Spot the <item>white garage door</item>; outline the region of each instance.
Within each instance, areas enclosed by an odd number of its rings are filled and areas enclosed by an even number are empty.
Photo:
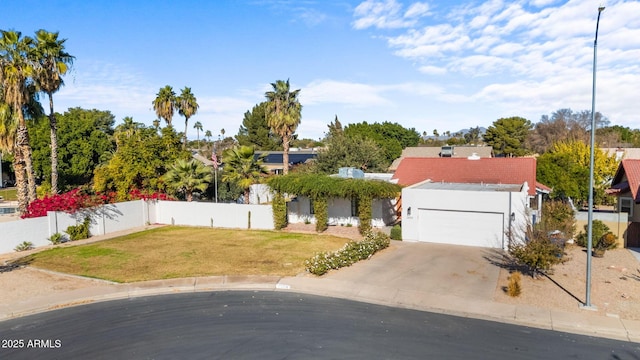
[[[484,247],[503,248],[504,233],[503,227],[504,221],[504,213],[457,211],[426,209],[419,209],[418,215],[419,229],[419,241]]]

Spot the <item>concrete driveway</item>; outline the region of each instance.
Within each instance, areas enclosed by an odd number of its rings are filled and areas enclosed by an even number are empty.
[[[379,303],[388,303],[403,304],[407,306],[448,307],[455,305],[464,308],[473,303],[479,306],[486,306],[492,302],[498,282],[500,268],[489,260],[497,255],[495,249],[428,243],[416,243],[392,241],[391,247],[376,254],[369,260],[359,262],[349,267],[330,272],[322,277],[307,275],[281,279],[280,287],[302,290],[323,295],[344,297]]]
[[[327,273],[326,278],[359,284],[388,287],[445,296],[449,295],[473,299],[492,300],[498,282],[499,268],[488,261],[485,257],[495,250],[482,248],[429,243],[419,243],[395,242],[389,248],[373,256],[370,260],[357,263],[350,267]]]

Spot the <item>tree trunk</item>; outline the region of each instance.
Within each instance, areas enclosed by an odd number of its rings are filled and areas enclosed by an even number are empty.
[[[193,194],[192,191],[185,190],[185,195],[187,203],[188,202],[192,202],[193,198]]]
[[[186,151],[187,145],[187,138],[188,120],[190,118],[186,117],[185,118],[185,129],[183,141],[183,147]]]
[[[55,117],[53,103],[52,94],[49,94],[49,98],[50,112],[49,116],[50,128],[51,150],[51,194],[58,194],[58,160],[57,127],[57,121]]]
[[[283,135],[283,174],[286,175],[288,174],[289,166],[289,151],[290,137],[289,135],[285,135],[284,137]]]
[[[18,211],[21,215],[25,214],[29,201],[28,202],[27,185],[27,181],[26,179],[24,158],[20,147],[16,145],[14,151],[14,159],[13,163],[15,174],[17,191],[18,205]]]
[[[24,163],[26,173],[27,181],[27,202],[29,203],[37,198],[36,191],[35,177],[34,173],[31,150],[29,143],[29,139],[27,127],[23,125],[19,125],[17,133],[17,145],[20,149],[22,160]]]
[[[244,202],[245,204],[249,204],[250,202],[250,188],[248,188],[244,190]]]

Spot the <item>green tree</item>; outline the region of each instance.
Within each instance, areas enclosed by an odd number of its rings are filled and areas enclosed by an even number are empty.
[[[63,114],[57,114],[57,124],[59,132],[59,144],[58,155],[60,160],[59,169],[59,188],[65,190],[88,184],[92,181],[94,169],[112,155],[115,148],[112,138],[114,134],[114,117],[109,111],[89,110],[78,108],[71,108]],[[33,146],[34,169],[37,175],[44,179],[44,184],[50,184],[51,178],[50,147],[49,124],[45,120],[31,124],[29,130]],[[120,130],[124,125],[119,125]]]
[[[188,121],[190,117],[197,113],[199,106],[196,98],[191,91],[190,87],[186,87],[181,90],[181,94],[176,98],[176,106],[180,115],[185,117],[185,125],[184,140],[183,145],[186,150],[187,140]]]
[[[210,130],[206,130],[204,135],[207,139],[209,143],[211,142],[212,132]]]
[[[374,140],[357,135],[351,136],[346,135],[339,121],[336,116],[335,122],[329,124],[329,133],[325,140],[326,148],[319,151],[316,161],[316,168],[318,172],[329,174],[336,174],[341,167],[354,167],[364,171],[375,172],[385,171],[389,164],[382,150]]]
[[[32,156],[24,108],[34,91],[33,77],[39,65],[35,60],[35,41],[29,37],[22,37],[20,32],[2,30],[0,40],[0,82],[2,86],[4,101],[10,106],[12,113],[17,119],[16,135],[14,155],[14,168],[17,184],[18,209],[21,214],[25,211],[28,203],[36,199],[35,178],[33,169]]]
[[[237,135],[235,137],[239,144],[243,146],[252,146],[257,150],[267,151],[282,150],[282,139],[272,132],[267,122],[265,111],[267,107],[267,102],[263,102],[254,106],[251,111],[245,112],[242,124]]]
[[[525,142],[532,127],[530,120],[519,117],[511,117],[509,118],[502,118],[495,121],[487,130],[483,137],[485,143],[493,147],[494,155],[501,156],[522,156],[527,154]]]
[[[178,159],[190,159],[190,154],[182,149],[181,138],[175,131],[171,125],[161,129],[160,135],[153,127],[141,128],[137,135],[130,138],[121,144],[108,162],[96,168],[94,172],[94,191],[116,191],[119,200],[127,200],[128,193],[134,188],[152,191],[163,191],[166,187],[161,177],[168,171],[168,167]]]
[[[222,176],[222,181],[235,182],[244,190],[244,203],[248,205],[250,194],[250,186],[258,182],[263,175],[268,173],[267,169],[262,165],[264,156],[255,157],[255,152],[253,148],[248,146],[241,146],[228,149],[223,153],[223,161],[225,171]]]
[[[168,126],[172,126],[172,118],[175,112],[177,104],[176,95],[171,86],[167,85],[160,89],[152,103],[154,110],[159,118],[164,119]]]
[[[390,163],[401,155],[403,148],[417,146],[420,141],[420,135],[414,128],[407,129],[399,124],[388,122],[369,124],[366,121],[361,123],[351,124],[344,128],[344,132],[347,137],[355,138],[358,137],[371,140],[381,148],[387,162]]]
[[[144,124],[140,123],[134,121],[132,117],[123,117],[123,123],[117,126],[114,133],[114,137],[115,141],[118,146],[128,141],[133,137],[138,135],[141,129],[144,128]]]
[[[207,188],[209,183],[213,182],[213,176],[210,169],[200,162],[193,159],[188,161],[180,159],[178,159],[172,167],[163,177],[164,181],[170,189],[183,194],[188,202],[192,201],[194,191],[200,191],[202,194]]]
[[[199,133],[204,130],[203,129],[202,123],[199,121],[198,121],[194,124],[193,128],[196,129],[197,133],[198,149],[200,149],[200,144]]]
[[[69,66],[73,63],[74,57],[66,52],[64,44],[66,39],[58,39],[59,32],[48,32],[41,29],[36,32],[36,58],[40,65],[36,74],[35,78],[38,88],[48,95],[49,103],[49,117],[51,152],[51,193],[55,194],[58,193],[58,152],[57,129],[57,123],[54,111],[53,93],[57,92],[64,83],[61,77],[69,71]]]
[[[298,99],[300,89],[291,91],[289,81],[278,80],[274,83],[270,83],[274,90],[265,93],[267,100],[266,113],[267,123],[275,134],[282,138],[283,152],[283,174],[287,175],[289,168],[289,148],[292,137],[301,121],[301,112],[302,106]]]
[[[537,164],[537,179],[544,184],[553,188],[552,197],[557,198],[571,198],[579,203],[587,201],[589,194],[589,183],[583,179],[589,179],[590,153],[590,147],[581,141],[557,142],[550,150],[538,157]],[[596,204],[601,204],[605,199],[604,191],[608,186],[616,171],[618,166],[614,156],[609,156],[597,147],[594,152],[594,199]]]

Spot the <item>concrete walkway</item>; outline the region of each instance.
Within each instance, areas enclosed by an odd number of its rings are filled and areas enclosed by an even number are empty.
[[[13,304],[0,304],[0,320],[71,306],[86,304],[94,302],[142,296],[188,292],[242,290],[252,290],[296,292],[335,297],[365,302],[502,322],[560,331],[636,342],[640,342],[640,322],[591,314],[586,310],[582,313],[574,313],[499,303],[492,300],[498,280],[499,269],[482,258],[487,249],[431,244],[393,242],[390,248],[371,259],[323,276],[303,275],[292,277],[254,276],[219,276],[150,281],[130,284],[119,284],[104,282],[104,286],[76,290],[44,297],[29,299]],[[460,256],[461,261],[451,262],[452,251]]]

